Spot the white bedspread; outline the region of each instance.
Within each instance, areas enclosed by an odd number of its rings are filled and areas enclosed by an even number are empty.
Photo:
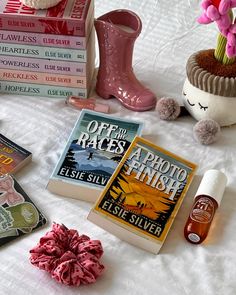
[[[18,173],[16,177],[25,190],[46,215],[49,221],[47,226],[17,240],[0,249],[0,295],[82,294],[121,295],[183,294],[226,295],[236,294],[236,233],[236,170],[235,166],[236,126],[222,129],[222,139],[210,146],[203,146],[195,142],[192,135],[192,129],[195,123],[194,119],[189,117],[181,118],[173,122],[160,121],[155,111],[139,113],[128,111],[115,100],[108,101],[115,116],[135,119],[145,123],[144,137],[165,148],[198,164],[199,168],[196,176],[165,242],[159,254],[155,256],[132,246],[108,233],[86,220],[91,204],[76,200],[56,196],[48,192],[45,188],[51,173],[64,147],[73,126],[79,115],[78,111],[65,106],[64,101],[58,99],[9,95],[0,95],[0,132],[26,148],[33,152],[33,162]],[[143,21],[143,30],[135,45],[133,64],[138,78],[159,96],[173,96],[181,102],[182,87],[185,77],[185,63],[190,54],[200,49],[211,48],[215,46],[217,31],[214,24],[206,26],[199,26],[195,20],[200,11],[199,5],[200,1],[192,0],[138,0],[134,1],[120,0],[96,0],[96,16],[117,8],[124,8],[136,11]],[[32,266],[29,262],[29,251],[38,241],[41,236],[50,229],[53,221],[64,224],[70,228],[74,228],[92,238],[101,240],[105,251],[102,261],[106,267],[106,271],[95,284],[76,288],[63,286],[52,280],[47,273]],[[219,169],[227,174],[228,183],[222,204],[217,213],[207,241],[199,246],[192,245],[184,239],[183,230],[197,187],[204,172],[210,168]]]

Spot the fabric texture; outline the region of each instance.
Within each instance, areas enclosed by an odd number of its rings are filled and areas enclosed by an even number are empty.
[[[166,149],[199,165],[196,175],[163,246],[157,256],[134,247],[96,226],[86,219],[92,204],[77,200],[57,196],[46,191],[46,185],[63,149],[80,112],[64,104],[65,100],[30,96],[4,95],[0,94],[0,123],[1,133],[33,153],[33,161],[16,174],[16,178],[27,193],[48,219],[48,225],[6,245],[0,249],[1,266],[0,271],[0,295],[75,295],[150,295],[155,294],[172,295],[235,295],[236,285],[236,253],[235,249],[236,241],[235,229],[236,225],[236,155],[236,126],[222,128],[221,138],[213,145],[205,146],[195,142],[192,129],[197,122],[191,117],[182,117],[172,122],[160,120],[155,110],[138,113],[126,109],[116,99],[98,101],[109,105],[114,116],[136,120],[144,123],[143,137]],[[175,98],[182,104],[182,90],[186,75],[185,65],[190,55],[199,50],[214,48],[218,30],[214,23],[207,25],[199,25],[196,20],[201,13],[200,1],[192,0],[138,0],[134,1],[124,0],[95,0],[95,13],[96,17],[115,9],[123,8],[132,10],[140,16],[143,24],[142,31],[135,44],[133,56],[133,69],[138,79],[159,97],[165,96]],[[78,287],[65,286],[51,279],[47,272],[32,266],[29,260],[29,250],[33,248],[42,236],[51,229],[52,222],[63,224],[102,242],[104,253],[100,262],[106,267],[106,271],[95,283]],[[206,241],[200,245],[192,245],[186,241],[183,234],[184,226],[193,203],[193,199],[202,176],[209,169],[219,169],[227,175],[228,181],[225,193],[220,207],[217,211]]]
[[[50,273],[52,277],[59,282],[68,285],[78,286],[81,284],[95,283],[97,277],[101,275],[104,269],[103,265],[98,262],[103,253],[102,244],[97,240],[90,240],[89,236],[83,235],[79,236],[78,232],[72,229],[68,229],[63,225],[56,224],[54,223],[51,231],[47,232],[45,236],[41,238],[37,246],[30,250],[30,262],[37,267]]]

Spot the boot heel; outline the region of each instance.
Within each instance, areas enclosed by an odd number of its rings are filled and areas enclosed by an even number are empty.
[[[101,97],[105,99],[109,99],[112,98],[112,95],[105,90],[103,89],[96,89],[97,94]]]

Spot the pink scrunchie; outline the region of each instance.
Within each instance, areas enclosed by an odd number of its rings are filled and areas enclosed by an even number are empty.
[[[47,232],[45,236],[41,238],[37,246],[30,250],[30,262],[34,265],[50,273],[55,280],[66,285],[73,285],[78,286],[81,284],[87,284],[95,282],[98,276],[102,274],[104,267],[99,261],[99,260],[103,253],[103,249],[100,240],[90,240],[89,236],[83,235],[79,236],[78,231],[71,229],[67,229],[65,226],[54,223],[51,231]]]

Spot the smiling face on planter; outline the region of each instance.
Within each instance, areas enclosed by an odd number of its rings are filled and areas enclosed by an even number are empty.
[[[191,84],[187,78],[183,88],[183,94],[184,104],[186,108],[193,117],[198,121],[204,119],[212,119],[219,123],[221,127],[222,126],[226,126],[231,125],[236,123],[236,97],[225,97],[217,95],[212,94],[199,89]]]

